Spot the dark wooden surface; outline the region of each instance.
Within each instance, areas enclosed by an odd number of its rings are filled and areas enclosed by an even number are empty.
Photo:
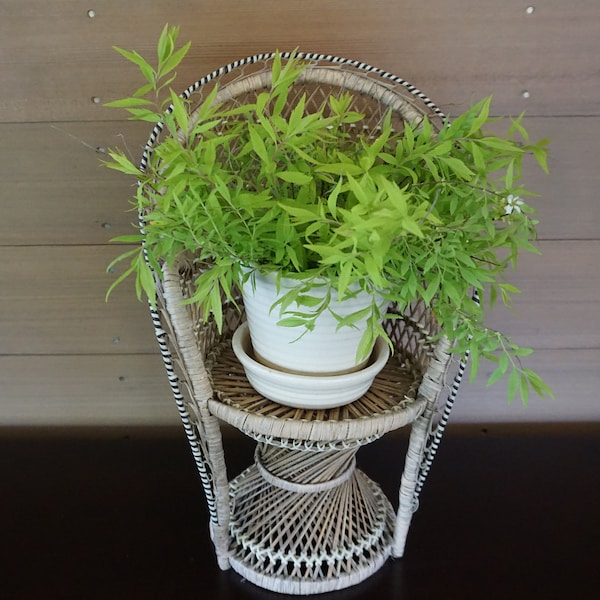
[[[204,497],[181,429],[0,430],[0,597],[10,599],[186,599],[235,600],[288,598],[258,589],[231,572],[219,572],[208,537]],[[600,426],[524,426],[514,427],[452,428],[448,431],[422,495],[420,507],[414,518],[404,559],[389,560],[381,571],[359,586],[325,596],[330,600],[369,599],[511,599],[528,598],[577,600],[598,597],[600,545]],[[389,435],[359,452],[359,466],[376,479],[394,502],[406,440],[405,433]],[[251,461],[252,442],[233,432],[225,438],[230,477]]]

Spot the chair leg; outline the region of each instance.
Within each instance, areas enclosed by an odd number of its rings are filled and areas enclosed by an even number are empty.
[[[221,570],[226,570],[230,568],[229,554],[230,538],[230,509],[229,486],[220,426],[218,419],[210,413],[207,407],[200,408],[202,424],[204,428],[204,441],[206,445],[207,455],[206,460],[211,472],[211,484],[209,493],[205,490],[207,501],[214,503],[214,511],[211,511],[211,518],[209,522],[211,539],[215,548],[218,565]]]
[[[207,399],[212,393],[200,355],[193,339],[187,339],[193,327],[181,327],[175,318],[171,320],[175,334],[180,333],[178,349],[185,355],[184,359],[174,357],[168,343],[168,337],[162,323],[160,312],[150,307],[155,332],[172,392],[204,490],[209,512],[209,527],[219,567],[223,570],[230,569],[229,554],[229,529],[230,515],[229,488],[220,427],[218,419],[208,411]],[[186,374],[187,385],[181,381],[176,372],[175,361],[183,368],[189,364]],[[187,387],[190,397],[189,402],[182,392],[182,387]],[[184,320],[185,315],[179,317]]]
[[[425,413],[413,423],[399,492],[399,506],[396,519],[392,549],[392,557],[403,557],[406,540],[412,517],[418,506],[416,491],[421,471],[421,467],[428,437],[430,432],[433,410],[428,406]]]
[[[441,419],[434,429],[433,424],[433,418],[435,410],[435,401],[428,402],[425,411],[413,424],[400,489],[399,507],[397,515],[392,554],[395,558],[403,556],[407,536],[413,513],[418,509],[418,498],[440,443],[453,407],[468,363],[469,353],[467,352],[461,361],[454,377],[450,391],[443,408]],[[439,360],[448,350],[446,340],[442,340],[436,349],[435,359],[441,364],[445,363],[444,374],[441,370],[428,382],[424,382],[423,386],[439,385],[443,382],[445,374],[448,368],[448,361]],[[478,302],[478,296],[473,299]],[[439,389],[435,394],[439,396]]]
[[[425,455],[427,451],[428,440],[431,433],[433,417],[448,368],[450,343],[447,338],[443,337],[438,342],[431,357],[429,367],[419,387],[419,396],[427,399],[426,407],[422,415],[413,423],[399,493],[399,507],[396,519],[396,523],[392,553],[395,558],[403,556],[408,530],[414,513],[418,506],[418,492],[417,487],[423,485],[421,480]]]

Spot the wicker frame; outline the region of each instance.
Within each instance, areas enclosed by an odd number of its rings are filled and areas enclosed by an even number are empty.
[[[402,557],[412,516],[418,505],[418,497],[441,438],[465,368],[464,360],[458,365],[442,415],[434,426],[434,418],[452,361],[448,341],[443,336],[434,344],[431,339],[439,333],[433,313],[420,302],[386,325],[396,351],[367,394],[350,405],[336,409],[311,411],[285,407],[264,399],[250,387],[230,347],[231,336],[244,319],[243,311],[224,302],[224,328],[220,334],[213,323],[203,324],[196,306],[182,303],[189,295],[200,266],[189,256],[182,256],[176,265],[164,265],[161,276],[155,276],[158,302],[150,311],[173,393],[207,498],[211,536],[221,569],[232,568],[253,583],[274,591],[292,594],[320,593],[355,585],[379,569],[389,556]],[[355,92],[357,110],[367,115],[366,128],[376,128],[389,107],[394,111],[397,126],[425,115],[442,120],[443,114],[424,94],[403,80],[362,63],[325,55],[301,54],[310,63],[297,87],[319,103],[325,95],[338,88]],[[397,512],[375,482],[356,468],[355,456],[360,447],[406,424],[412,428],[401,481]],[[219,83],[218,101],[240,103],[270,84],[270,64],[273,54],[253,56],[226,66],[196,82],[181,95],[199,102],[214,82]],[[222,420],[258,441],[254,464],[232,480],[228,479],[220,426]],[[142,160],[142,170],[162,129],[160,123],[152,132]]]

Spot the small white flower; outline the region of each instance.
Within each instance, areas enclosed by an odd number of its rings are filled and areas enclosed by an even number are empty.
[[[512,194],[507,197],[507,202],[505,206],[505,214],[508,215],[512,214],[513,212],[522,213],[520,206],[525,203],[517,196],[513,196]]]

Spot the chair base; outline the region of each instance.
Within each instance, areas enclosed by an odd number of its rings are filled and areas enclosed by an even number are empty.
[[[261,572],[247,565],[247,563],[234,557],[230,559],[231,568],[246,580],[255,585],[264,589],[278,593],[293,595],[308,595],[325,593],[345,589],[357,585],[370,577],[384,565],[390,554],[389,549],[387,553],[374,557],[372,564],[361,569],[357,569],[351,574],[328,580],[314,581],[309,581],[305,579],[296,579],[280,577],[266,576]]]
[[[355,450],[312,452],[275,448],[258,444],[256,463],[230,483],[232,501],[230,563],[233,570],[255,585],[276,592],[297,595],[322,593],[346,588],[360,583],[378,570],[391,554],[395,514],[390,503],[378,485],[355,467]]]

